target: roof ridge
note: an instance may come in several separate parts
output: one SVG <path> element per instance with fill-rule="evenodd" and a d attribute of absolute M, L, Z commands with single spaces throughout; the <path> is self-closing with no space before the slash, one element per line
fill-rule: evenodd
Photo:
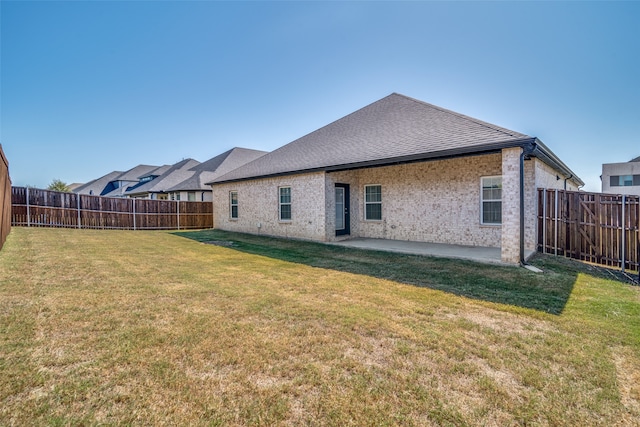
<path fill-rule="evenodd" d="M 461 118 L 496 131 L 503 133 L 511 137 L 519 137 L 524 134 L 522 134 L 503 127 L 491 124 L 482 120 L 473 118 L 474 117 L 469 116 L 423 101 L 395 92 L 391 94 L 403 97 L 406 99 L 435 109 Z"/>

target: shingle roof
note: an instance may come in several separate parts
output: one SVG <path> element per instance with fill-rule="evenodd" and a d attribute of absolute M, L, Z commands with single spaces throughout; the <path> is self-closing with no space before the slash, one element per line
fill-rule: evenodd
<path fill-rule="evenodd" d="M 192 159 L 185 159 L 173 165 L 167 170 L 159 176 L 150 181 L 138 186 L 127 189 L 126 194 L 130 195 L 153 192 L 166 192 L 168 188 L 170 188 L 183 181 L 191 177 L 195 171 L 189 170 L 200 163 L 196 160 Z"/>
<path fill-rule="evenodd" d="M 629 161 L 631 162 L 640 162 L 640 156 L 635 158 L 631 160 Z"/>
<path fill-rule="evenodd" d="M 208 190 L 212 190 L 207 184 L 219 176 L 223 175 L 237 168 L 268 153 L 263 151 L 236 147 L 195 166 L 191 170 L 196 172 L 188 179 L 167 190 L 168 191 Z"/>
<path fill-rule="evenodd" d="M 388 164 L 412 159 L 429 158 L 461 151 L 476 152 L 489 146 L 498 146 L 525 140 L 531 140 L 531 137 L 402 95 L 394 93 L 390 95 L 228 173 L 213 181 L 221 182 L 316 170 L 337 170 L 366 166 Z"/>
<path fill-rule="evenodd" d="M 127 181 L 138 181 L 139 177 L 145 174 L 154 169 L 158 168 L 158 166 L 150 165 L 141 165 L 136 166 L 123 173 L 114 180 Z"/>
<path fill-rule="evenodd" d="M 72 190 L 76 194 L 96 195 L 100 195 L 105 188 L 107 184 L 111 182 L 117 177 L 124 173 L 121 171 L 113 171 L 99 178 L 95 179 Z"/>
<path fill-rule="evenodd" d="M 172 165 L 161 165 L 163 166 L 156 167 L 156 168 L 146 172 L 137 178 L 140 179 L 150 176 L 160 176 L 172 167 Z"/>

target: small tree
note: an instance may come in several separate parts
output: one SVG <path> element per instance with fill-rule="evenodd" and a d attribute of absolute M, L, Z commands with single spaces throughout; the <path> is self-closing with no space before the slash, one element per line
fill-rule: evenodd
<path fill-rule="evenodd" d="M 49 185 L 47 188 L 49 190 L 66 192 L 70 192 L 69 186 L 64 182 L 59 179 L 54 179 Z"/>

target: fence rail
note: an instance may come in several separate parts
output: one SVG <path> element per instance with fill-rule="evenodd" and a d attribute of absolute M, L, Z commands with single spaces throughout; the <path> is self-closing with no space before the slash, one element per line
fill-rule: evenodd
<path fill-rule="evenodd" d="M 621 268 L 623 270 L 640 270 L 640 196 L 620 195 L 554 190 L 538 189 L 538 251 L 564 256 L 602 265 Z"/>
<path fill-rule="evenodd" d="M 0 249 L 1 249 L 11 229 L 11 183 L 8 166 L 8 161 L 4 153 L 1 144 L 0 147 Z"/>
<path fill-rule="evenodd" d="M 59 227 L 74 228 L 144 230 L 171 229 L 201 229 L 213 227 L 213 207 L 211 202 L 195 202 L 102 197 L 21 187 L 11 187 L 12 208 L 11 213 L 11 224 L 15 226 Z"/>

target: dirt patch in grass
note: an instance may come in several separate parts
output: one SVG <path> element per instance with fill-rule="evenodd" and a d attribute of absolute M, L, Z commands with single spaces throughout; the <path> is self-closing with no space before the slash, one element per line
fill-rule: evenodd
<path fill-rule="evenodd" d="M 637 363 L 637 357 L 632 357 L 625 348 L 616 348 L 612 351 L 613 359 L 616 369 L 616 375 L 618 382 L 621 399 L 622 404 L 632 412 L 636 413 L 640 413 L 640 367 Z"/>

